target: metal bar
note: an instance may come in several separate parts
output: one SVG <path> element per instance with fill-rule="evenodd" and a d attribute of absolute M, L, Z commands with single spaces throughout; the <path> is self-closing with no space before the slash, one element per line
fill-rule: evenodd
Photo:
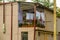
<path fill-rule="evenodd" d="M 34 40 L 35 40 L 36 30 L 35 32 L 36 26 L 36 5 L 34 5 Z"/>
<path fill-rule="evenodd" d="M 57 31 L 56 33 L 56 0 L 54 0 L 54 40 L 56 40 L 57 36 L 56 38 Z"/>

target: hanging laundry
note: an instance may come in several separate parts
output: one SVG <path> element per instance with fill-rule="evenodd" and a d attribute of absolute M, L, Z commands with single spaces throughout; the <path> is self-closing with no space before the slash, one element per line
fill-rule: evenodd
<path fill-rule="evenodd" d="M 18 23 L 23 23 L 23 13 L 20 6 L 20 3 L 18 3 Z"/>

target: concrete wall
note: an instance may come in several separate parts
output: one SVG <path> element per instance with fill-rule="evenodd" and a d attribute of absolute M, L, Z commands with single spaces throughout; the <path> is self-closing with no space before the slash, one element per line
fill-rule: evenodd
<path fill-rule="evenodd" d="M 19 40 L 21 40 L 21 32 L 28 32 L 28 40 L 34 40 L 34 28 L 32 27 L 24 27 L 17 29 L 19 30 L 18 33 L 19 31 L 18 36 L 19 34 L 18 39 Z"/>
<path fill-rule="evenodd" d="M 45 9 L 44 11 L 45 15 L 46 19 L 45 17 L 46 23 L 45 21 L 46 26 L 45 24 L 46 28 L 45 29 L 49 31 L 53 31 L 54 27 L 53 26 L 53 21 L 54 23 L 53 18 L 53 12 L 50 11 Z"/>
<path fill-rule="evenodd" d="M 53 40 L 53 38 L 54 38 L 51 34 L 39 31 L 36 31 L 36 40 Z M 40 32 L 40 36 L 39 37 L 38 32 Z"/>
<path fill-rule="evenodd" d="M 0 34 L 1 32 L 0 37 L 1 37 L 0 40 L 11 40 L 11 4 L 5 4 L 5 27 L 6 31 L 7 32 L 3 33 L 4 29 L 3 24 L 3 7 L 4 6 L 0 5 Z"/>
<path fill-rule="evenodd" d="M 3 7 L 4 6 L 0 5 L 0 40 L 11 40 L 11 16 L 12 18 L 12 29 L 13 27 L 12 31 L 13 33 L 12 34 L 12 38 L 13 40 L 17 40 L 18 38 L 17 39 L 18 34 L 17 36 L 18 30 L 17 32 L 18 26 L 18 6 L 16 1 L 14 4 L 13 2 L 13 10 L 12 8 L 13 12 L 13 17 L 11 14 L 11 3 L 5 4 L 5 26 L 6 32 L 4 34 L 3 31 L 4 31 L 3 26 Z"/>
<path fill-rule="evenodd" d="M 57 18 L 57 32 L 60 32 L 60 18 Z"/>
<path fill-rule="evenodd" d="M 39 31 L 36 31 L 36 40 L 44 40 L 45 39 L 44 34 L 45 33 L 40 32 L 40 37 L 38 34 Z"/>
<path fill-rule="evenodd" d="M 3 32 L 3 8 L 2 7 L 4 6 L 0 5 L 0 40 L 3 40 L 4 37 Z"/>
<path fill-rule="evenodd" d="M 17 2 L 15 3 L 13 3 L 13 28 L 12 26 L 13 30 L 13 40 L 18 40 L 17 35 L 18 37 L 17 33 L 18 35 L 18 6 Z"/>
<path fill-rule="evenodd" d="M 13 7 L 12 11 L 13 9 L 13 14 L 11 15 L 11 4 L 5 4 L 5 22 L 6 28 L 6 32 L 4 36 L 4 40 L 12 40 L 11 39 L 11 18 L 12 16 L 12 38 L 13 40 L 17 40 L 17 35 L 18 37 L 17 33 L 18 23 L 18 7 L 17 3 L 13 3 Z M 8 38 L 9 39 L 7 39 L 7 38 Z"/>
<path fill-rule="evenodd" d="M 54 36 L 50 34 L 47 34 L 47 39 L 50 40 L 54 40 Z"/>
<path fill-rule="evenodd" d="M 5 23 L 6 33 L 4 35 L 4 40 L 12 40 L 11 39 L 11 4 L 5 4 Z M 7 39 L 7 38 L 8 38 L 9 39 Z"/>
<path fill-rule="evenodd" d="M 60 18 L 57 18 L 57 28 L 56 28 L 58 33 L 57 36 L 57 40 L 60 40 L 60 32 L 59 34 L 60 30 Z"/>

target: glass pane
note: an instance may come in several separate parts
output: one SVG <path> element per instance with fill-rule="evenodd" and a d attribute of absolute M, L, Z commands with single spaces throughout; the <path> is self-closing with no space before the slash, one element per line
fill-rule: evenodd
<path fill-rule="evenodd" d="M 28 32 L 22 32 L 21 35 L 22 40 L 28 40 Z"/>

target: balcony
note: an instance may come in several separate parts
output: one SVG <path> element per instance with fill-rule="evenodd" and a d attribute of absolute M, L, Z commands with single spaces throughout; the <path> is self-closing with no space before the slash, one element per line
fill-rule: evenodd
<path fill-rule="evenodd" d="M 32 4 L 28 3 L 18 3 L 18 9 L 19 7 L 18 14 L 18 26 L 21 27 L 38 27 L 45 28 L 45 20 L 44 15 L 45 17 L 44 13 L 44 9 L 38 6 L 37 5 L 35 9 L 34 6 L 36 4 L 30 3 Z"/>

